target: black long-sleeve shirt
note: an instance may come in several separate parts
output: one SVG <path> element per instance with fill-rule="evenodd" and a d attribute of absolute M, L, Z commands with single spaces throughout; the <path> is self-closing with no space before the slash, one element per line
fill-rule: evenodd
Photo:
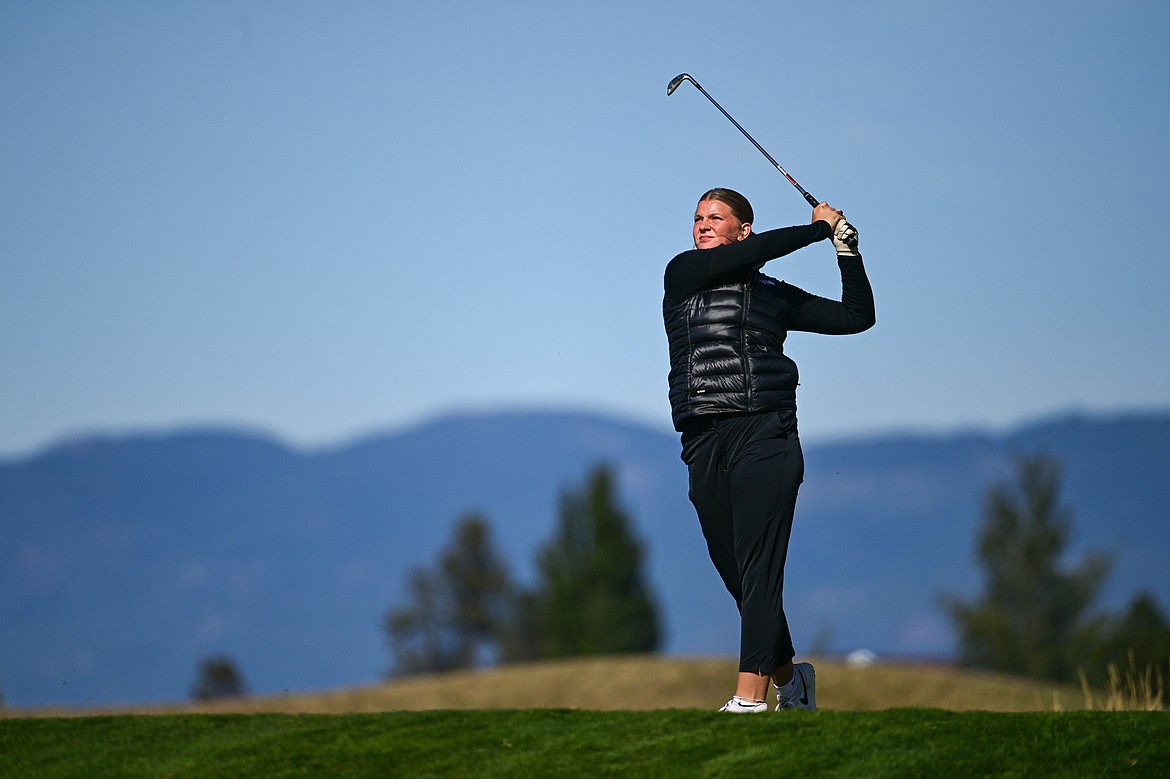
<path fill-rule="evenodd" d="M 670 300 L 680 301 L 706 288 L 745 279 L 767 262 L 829 237 L 832 231 L 827 222 L 819 221 L 810 224 L 777 229 L 752 234 L 742 241 L 702 250 L 696 249 L 682 252 L 670 261 L 664 275 L 665 294 Z M 775 293 L 785 298 L 791 305 L 787 329 L 825 334 L 848 334 L 860 332 L 872 326 L 875 320 L 873 292 L 860 257 L 838 257 L 842 280 L 842 296 L 840 301 L 817 296 L 784 282 L 777 282 Z"/>

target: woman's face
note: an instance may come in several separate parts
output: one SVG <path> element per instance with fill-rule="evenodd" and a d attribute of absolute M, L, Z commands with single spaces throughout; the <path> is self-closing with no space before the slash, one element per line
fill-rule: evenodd
<path fill-rule="evenodd" d="M 705 200 L 699 202 L 695 212 L 693 230 L 694 245 L 698 249 L 706 249 L 743 240 L 750 234 L 751 226 L 740 222 L 733 214 L 728 205 L 719 200 Z"/>

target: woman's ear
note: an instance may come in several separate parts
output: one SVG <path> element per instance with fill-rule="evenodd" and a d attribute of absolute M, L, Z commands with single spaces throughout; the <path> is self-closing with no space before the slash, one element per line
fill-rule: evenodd
<path fill-rule="evenodd" d="M 741 233 L 740 240 L 743 240 L 751 234 L 751 223 L 742 223 L 741 226 Z"/>

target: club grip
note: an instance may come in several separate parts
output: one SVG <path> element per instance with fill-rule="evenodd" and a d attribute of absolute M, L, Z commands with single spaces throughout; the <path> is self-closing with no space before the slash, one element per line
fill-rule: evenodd
<path fill-rule="evenodd" d="M 809 204 L 815 208 L 820 203 L 814 196 L 807 192 L 803 192 L 804 196 L 806 200 Z"/>

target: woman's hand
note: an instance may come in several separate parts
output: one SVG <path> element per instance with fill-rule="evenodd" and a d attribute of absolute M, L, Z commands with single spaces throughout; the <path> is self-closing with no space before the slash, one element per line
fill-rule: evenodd
<path fill-rule="evenodd" d="M 835 229 L 840 221 L 844 219 L 843 212 L 833 208 L 826 202 L 822 202 L 813 209 L 811 222 L 824 221 L 828 223 L 831 229 Z"/>
<path fill-rule="evenodd" d="M 853 225 L 842 219 L 836 227 L 832 236 L 832 241 L 839 257 L 860 257 L 858 248 L 859 238 L 858 231 Z"/>

